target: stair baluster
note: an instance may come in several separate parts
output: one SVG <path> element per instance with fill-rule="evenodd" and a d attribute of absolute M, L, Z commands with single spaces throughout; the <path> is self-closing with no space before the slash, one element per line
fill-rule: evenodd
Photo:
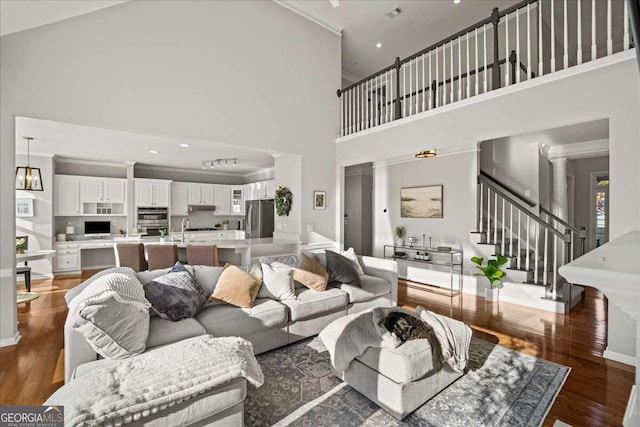
<path fill-rule="evenodd" d="M 521 242 L 521 212 L 522 211 L 518 210 L 518 234 L 517 263 L 517 268 L 521 270 L 521 253 L 522 253 L 520 248 Z"/>
<path fill-rule="evenodd" d="M 538 279 L 539 259 L 539 230 L 540 226 L 537 222 L 536 224 L 535 231 L 535 241 L 534 262 L 534 279 L 533 277 L 534 283 L 538 283 Z"/>
<path fill-rule="evenodd" d="M 528 270 L 530 269 L 530 258 L 529 254 L 530 240 L 530 218 L 531 217 L 527 216 L 526 229 L 526 237 L 525 258 L 525 269 Z"/>
<path fill-rule="evenodd" d="M 500 254 L 503 255 L 505 254 L 505 244 L 506 232 L 505 227 L 506 223 L 505 210 L 505 201 L 506 200 L 502 199 L 502 215 L 501 219 L 502 227 L 501 248 L 501 250 Z"/>
<path fill-rule="evenodd" d="M 510 231 L 509 252 L 509 256 L 512 257 L 513 255 L 513 238 L 514 240 L 513 231 L 513 204 L 510 204 Z"/>
<path fill-rule="evenodd" d="M 544 246 L 543 244 L 544 249 L 543 268 L 543 274 L 542 281 L 543 279 L 543 284 L 547 284 L 547 271 L 548 263 L 548 231 L 545 227 L 544 238 Z"/>

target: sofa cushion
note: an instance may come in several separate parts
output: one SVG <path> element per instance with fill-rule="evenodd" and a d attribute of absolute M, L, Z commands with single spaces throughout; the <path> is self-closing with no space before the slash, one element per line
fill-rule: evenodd
<path fill-rule="evenodd" d="M 348 297 L 347 293 L 337 288 L 327 288 L 327 290 L 320 292 L 305 288 L 296 290 L 298 300 L 287 300 L 281 302 L 289 307 L 289 315 L 291 321 L 301 320 L 322 314 L 331 312 L 348 305 Z"/>
<path fill-rule="evenodd" d="M 195 265 L 191 266 L 184 266 L 191 270 L 196 280 L 200 286 L 206 290 L 206 294 L 207 298 L 214 292 L 215 286 L 224 268 L 222 267 L 218 267 L 199 265 Z"/>
<path fill-rule="evenodd" d="M 298 267 L 301 261 L 301 255 L 288 255 L 286 256 L 277 257 L 263 256 L 259 258 L 260 263 L 271 264 L 277 262 L 296 268 Z"/>
<path fill-rule="evenodd" d="M 165 317 L 173 321 L 177 321 L 194 316 L 199 310 L 207 299 L 207 291 L 198 284 L 190 272 L 180 263 L 177 261 L 173 268 L 165 275 L 157 278 L 148 283 L 144 284 L 145 296 L 151 303 L 153 308 L 161 317 Z"/>
<path fill-rule="evenodd" d="M 226 264 L 222 273 L 209 300 L 212 301 L 218 300 L 242 308 L 250 308 L 254 306 L 254 302 L 259 291 L 262 281 L 256 277 L 231 264 Z"/>
<path fill-rule="evenodd" d="M 263 298 L 268 298 L 279 301 L 280 300 L 293 299 L 297 298 L 294 291 L 293 277 L 292 279 L 293 268 L 282 263 L 275 262 L 270 265 L 262 263 L 263 282 L 258 293 L 258 297 Z"/>
<path fill-rule="evenodd" d="M 425 339 L 407 341 L 398 347 L 393 349 L 389 348 L 369 347 L 362 355 L 357 357 L 359 361 L 399 384 L 406 384 L 424 377 L 435 371 L 430 343 Z"/>
<path fill-rule="evenodd" d="M 149 327 L 149 334 L 146 343 L 147 348 L 170 344 L 189 338 L 206 334 L 205 328 L 193 318 L 188 318 L 175 322 L 155 316 L 150 318 Z"/>
<path fill-rule="evenodd" d="M 70 313 L 72 327 L 83 334 L 90 346 L 99 354 L 105 358 L 112 359 L 122 359 L 140 354 L 145 351 L 149 328 L 149 314 L 140 310 L 131 304 L 125 304 L 111 298 L 104 302 L 85 306 L 80 310 L 74 310 Z"/>
<path fill-rule="evenodd" d="M 222 303 L 218 302 L 207 302 L 201 311 L 195 317 L 208 333 L 214 336 L 245 336 L 249 334 L 284 325 L 288 322 L 287 309 L 282 303 L 266 298 L 257 298 L 252 308 L 240 308 Z"/>
<path fill-rule="evenodd" d="M 324 291 L 327 287 L 329 275 L 326 269 L 318 262 L 313 258 L 310 257 L 305 254 L 301 254 L 301 262 L 297 269 L 294 270 L 293 277 L 294 281 L 301 284 L 310 289 L 318 291 Z"/>
<path fill-rule="evenodd" d="M 349 302 L 354 303 L 366 301 L 382 295 L 385 295 L 391 292 L 391 283 L 384 279 L 367 275 L 360 276 L 360 287 L 351 284 L 332 284 L 331 287 L 336 287 L 346 292 L 349 296 Z"/>
<path fill-rule="evenodd" d="M 356 286 L 360 286 L 359 279 L 359 275 L 351 260 L 350 260 L 344 256 L 332 251 L 328 250 L 325 252 L 327 261 L 327 270 L 329 274 L 329 282 L 350 283 Z"/>
<path fill-rule="evenodd" d="M 359 260 L 354 248 L 349 248 L 349 249 L 345 251 L 341 251 L 338 253 L 351 261 L 359 276 L 361 276 L 365 274 Z"/>

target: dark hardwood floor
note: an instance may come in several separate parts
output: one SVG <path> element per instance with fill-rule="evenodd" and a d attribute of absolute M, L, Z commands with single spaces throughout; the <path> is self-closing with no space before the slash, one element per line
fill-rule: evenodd
<path fill-rule="evenodd" d="M 475 336 L 544 359 L 571 367 L 571 372 L 543 425 L 550 427 L 557 418 L 573 426 L 620 426 L 634 377 L 635 368 L 603 359 L 602 354 L 606 346 L 607 317 L 606 300 L 596 289 L 587 288 L 585 297 L 567 317 L 507 303 L 486 303 L 483 298 L 467 295 L 452 298 L 405 286 L 402 282 L 399 287 L 399 304 L 412 310 L 417 304 L 434 311 L 463 321 L 473 328 Z M 54 279 L 34 282 L 33 290 L 42 296 L 32 302 L 18 305 L 19 328 L 22 338 L 18 346 L 0 348 L 0 405 L 39 405 L 64 382 L 63 327 L 66 314 L 66 305 L 63 298 L 65 292 L 83 279 L 78 276 L 67 276 Z M 88 277 L 93 272 L 85 272 L 82 277 Z"/>

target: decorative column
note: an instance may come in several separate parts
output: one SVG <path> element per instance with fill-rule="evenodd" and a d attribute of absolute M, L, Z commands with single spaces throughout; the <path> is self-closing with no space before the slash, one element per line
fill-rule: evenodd
<path fill-rule="evenodd" d="M 553 166 L 553 183 L 552 198 L 553 204 L 552 209 L 554 214 L 560 218 L 566 221 L 568 220 L 567 171 L 567 158 L 565 157 L 556 158 L 550 159 Z"/>

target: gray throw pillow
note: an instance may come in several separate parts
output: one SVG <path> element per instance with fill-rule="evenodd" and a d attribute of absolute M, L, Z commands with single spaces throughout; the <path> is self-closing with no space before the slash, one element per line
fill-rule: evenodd
<path fill-rule="evenodd" d="M 71 313 L 71 324 L 73 328 L 82 333 L 96 353 L 108 359 L 123 359 L 143 353 L 146 348 L 146 343 L 149 331 L 149 314 L 139 310 L 131 304 L 123 304 L 111 298 L 102 303 L 88 306 Z"/>
<path fill-rule="evenodd" d="M 191 266 L 192 271 L 196 281 L 201 287 L 205 289 L 207 298 L 214 292 L 215 286 L 219 279 L 221 274 L 224 269 L 223 267 L 217 267 L 200 265 Z M 189 266 L 184 266 L 188 268 Z"/>
<path fill-rule="evenodd" d="M 329 282 L 335 282 L 354 285 L 355 286 L 361 287 L 359 275 L 351 260 L 335 252 L 327 250 L 326 252 L 327 270 L 329 274 Z"/>
<path fill-rule="evenodd" d="M 258 259 L 261 264 L 268 264 L 270 265 L 276 262 L 280 263 L 296 268 L 300 265 L 301 261 L 301 256 L 297 255 L 290 255 L 286 256 L 276 257 L 263 256 Z"/>
<path fill-rule="evenodd" d="M 199 285 L 195 279 L 181 263 L 177 262 L 171 270 L 165 275 L 159 277 L 148 283 L 144 284 L 145 295 L 151 304 L 153 309 L 161 316 L 173 321 L 178 321 L 187 318 L 193 317 L 201 308 L 207 298 L 207 292 L 203 287 Z"/>

